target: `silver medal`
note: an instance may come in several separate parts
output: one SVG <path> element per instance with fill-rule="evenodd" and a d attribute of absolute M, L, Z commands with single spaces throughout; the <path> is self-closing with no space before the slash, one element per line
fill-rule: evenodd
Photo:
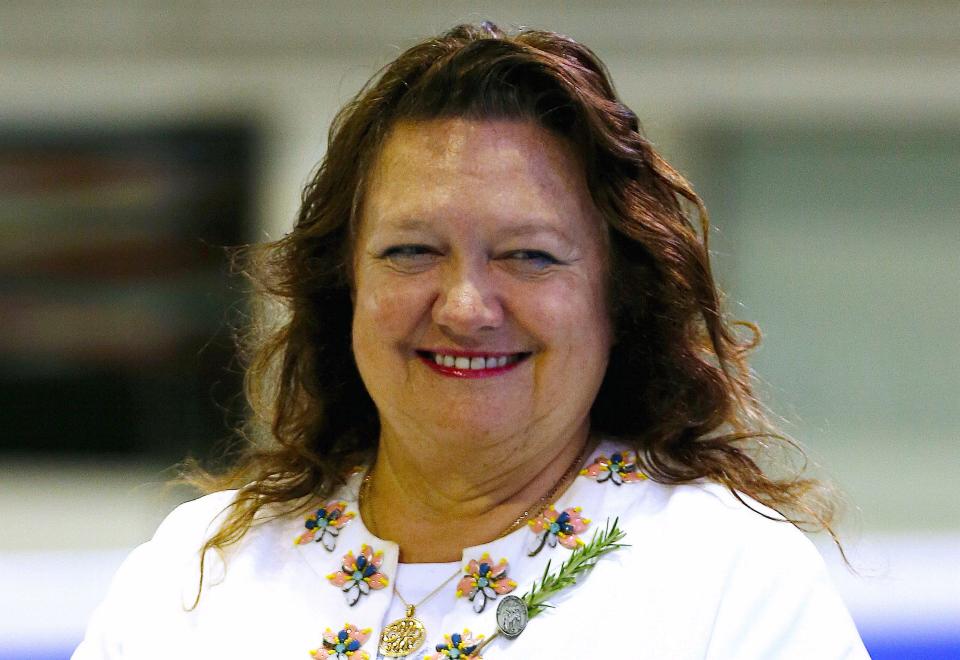
<path fill-rule="evenodd" d="M 497 625 L 500 632 L 505 636 L 509 638 L 515 638 L 521 634 L 525 628 L 529 619 L 527 607 L 522 599 L 513 595 L 507 595 L 498 603 L 496 614 Z"/>

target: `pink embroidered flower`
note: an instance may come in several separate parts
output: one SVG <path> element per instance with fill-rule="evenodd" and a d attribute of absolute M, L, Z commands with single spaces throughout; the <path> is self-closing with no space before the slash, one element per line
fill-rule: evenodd
<path fill-rule="evenodd" d="M 559 513 L 552 504 L 539 516 L 528 523 L 532 529 L 534 536 L 530 544 L 529 556 L 533 556 L 540 552 L 545 545 L 555 547 L 558 542 L 565 547 L 572 549 L 585 543 L 577 536 L 584 532 L 591 520 L 581 517 L 581 507 L 568 508 Z"/>
<path fill-rule="evenodd" d="M 482 660 L 482 657 L 476 652 L 483 635 L 474 638 L 468 629 L 464 629 L 462 635 L 458 633 L 451 635 L 444 635 L 446 641 L 435 646 L 437 653 L 423 656 L 423 660 L 443 660 L 446 658 L 455 658 L 459 660 Z"/>
<path fill-rule="evenodd" d="M 378 550 L 375 554 L 371 547 L 365 544 L 361 548 L 360 554 L 356 558 L 351 550 L 343 558 L 341 570 L 326 576 L 331 583 L 342 589 L 348 605 L 352 606 L 359 600 L 362 595 L 369 594 L 370 590 L 379 590 L 388 585 L 388 578 L 378 570 L 383 558 L 383 552 Z"/>
<path fill-rule="evenodd" d="M 599 483 L 609 481 L 618 486 L 627 483 L 640 481 L 647 478 L 638 469 L 636 455 L 633 451 L 616 452 L 608 459 L 605 454 L 598 456 L 594 462 L 579 473 L 594 479 Z"/>
<path fill-rule="evenodd" d="M 371 628 L 361 630 L 347 622 L 343 629 L 336 633 L 327 628 L 323 636 L 324 640 L 322 648 L 310 651 L 311 657 L 315 660 L 369 660 L 369 655 L 364 651 L 359 650 L 369 637 L 371 633 Z"/>
<path fill-rule="evenodd" d="M 345 512 L 347 503 L 343 501 L 333 501 L 311 514 L 307 515 L 304 526 L 308 530 L 295 539 L 295 544 L 305 544 L 311 542 L 322 542 L 323 547 L 329 551 L 334 551 L 341 528 L 356 516 L 355 512 Z"/>
<path fill-rule="evenodd" d="M 473 602 L 473 610 L 478 613 L 482 612 L 488 600 L 495 600 L 497 596 L 511 592 L 516 588 L 517 583 L 505 577 L 509 565 L 506 559 L 501 559 L 499 563 L 493 564 L 489 553 L 484 553 L 479 561 L 471 560 L 468 564 L 466 573 L 458 584 L 456 595 L 458 598 L 465 595 Z"/>

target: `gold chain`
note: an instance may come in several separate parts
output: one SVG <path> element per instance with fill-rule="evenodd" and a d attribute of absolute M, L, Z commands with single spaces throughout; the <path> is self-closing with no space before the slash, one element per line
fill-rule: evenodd
<path fill-rule="evenodd" d="M 458 562 L 457 570 L 417 603 L 412 605 L 404 598 L 397 588 L 397 581 L 394 579 L 393 591 L 405 606 L 405 616 L 407 620 L 413 620 L 413 624 L 418 627 L 423 636 L 414 648 L 408 649 L 413 651 L 421 645 L 426 634 L 426 630 L 418 619 L 414 619 L 416 610 L 437 594 L 452 580 L 462 573 L 462 568 Z M 358 497 L 358 508 L 360 508 L 360 502 L 365 499 L 369 502 L 368 495 L 372 477 L 369 470 L 363 480 Z M 368 511 L 368 520 L 371 526 L 375 526 L 372 509 Z M 386 628 L 381 634 L 381 652 L 385 652 L 383 636 L 386 632 Z M 404 620 L 399 620 L 390 624 L 388 628 L 402 624 Z M 392 653 L 387 653 L 389 657 L 394 657 Z"/>
<path fill-rule="evenodd" d="M 405 617 L 392 622 L 383 629 L 379 645 L 380 652 L 388 657 L 397 657 L 406 656 L 420 647 L 426 638 L 426 630 L 422 622 L 415 617 L 416 610 L 439 592 L 452 580 L 462 573 L 462 566 L 458 565 L 457 571 L 445 580 L 416 604 L 412 605 L 400 594 L 394 581 L 393 591 L 405 606 L 406 610 Z M 540 514 L 581 466 L 593 443 L 587 441 L 577 456 L 547 494 L 541 497 L 534 506 L 525 511 L 496 537 L 501 538 L 511 533 L 532 517 Z M 372 482 L 372 467 L 364 477 L 358 493 L 358 509 L 362 509 L 362 504 L 365 500 L 369 505 L 369 493 Z M 372 508 L 368 508 L 368 529 L 375 526 Z"/>
<path fill-rule="evenodd" d="M 408 617 L 412 616 L 416 609 L 420 607 L 436 594 L 452 580 L 456 577 L 461 574 L 462 570 L 459 564 L 455 573 L 443 581 L 440 585 L 414 605 L 411 605 L 396 588 L 396 580 L 394 584 L 394 593 L 400 598 L 407 610 L 407 615 Z"/>
<path fill-rule="evenodd" d="M 541 497 L 533 507 L 525 511 L 519 516 L 499 534 L 497 538 L 501 538 L 517 530 L 527 521 L 540 515 L 555 498 L 570 479 L 580 468 L 591 448 L 592 444 L 588 439 L 581 451 L 570 464 L 565 472 L 548 493 Z"/>

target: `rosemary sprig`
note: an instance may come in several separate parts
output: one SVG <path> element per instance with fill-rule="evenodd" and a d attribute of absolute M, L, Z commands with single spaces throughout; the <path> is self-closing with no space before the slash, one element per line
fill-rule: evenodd
<path fill-rule="evenodd" d="M 625 532 L 618 527 L 618 517 L 611 524 L 609 518 L 603 530 L 596 531 L 590 542 L 573 550 L 569 557 L 560 566 L 559 570 L 554 574 L 550 573 L 550 560 L 547 564 L 539 584 L 535 581 L 529 591 L 521 598 L 528 608 L 528 619 L 531 619 L 551 607 L 547 600 L 564 589 L 575 584 L 579 575 L 592 568 L 604 555 L 630 545 L 619 542 L 625 537 Z M 477 655 L 501 633 L 497 630 L 478 645 L 473 653 Z"/>
<path fill-rule="evenodd" d="M 590 542 L 573 550 L 569 557 L 560 566 L 559 570 L 554 574 L 549 573 L 551 565 L 548 561 L 539 585 L 535 582 L 529 591 L 522 598 L 527 606 L 530 620 L 551 606 L 547 600 L 564 589 L 575 584 L 579 575 L 593 567 L 602 556 L 628 545 L 619 543 L 625 536 L 625 532 L 618 528 L 618 518 L 611 523 L 608 521 L 604 529 L 596 531 Z"/>

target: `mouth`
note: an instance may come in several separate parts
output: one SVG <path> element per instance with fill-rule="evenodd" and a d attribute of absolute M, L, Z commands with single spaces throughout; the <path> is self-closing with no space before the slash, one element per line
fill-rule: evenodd
<path fill-rule="evenodd" d="M 533 353 L 527 352 L 503 353 L 499 352 L 481 352 L 442 350 L 435 351 L 417 350 L 416 353 L 421 360 L 435 371 L 448 376 L 467 378 L 476 378 L 493 376 L 501 374 L 513 369 L 529 357 Z"/>

